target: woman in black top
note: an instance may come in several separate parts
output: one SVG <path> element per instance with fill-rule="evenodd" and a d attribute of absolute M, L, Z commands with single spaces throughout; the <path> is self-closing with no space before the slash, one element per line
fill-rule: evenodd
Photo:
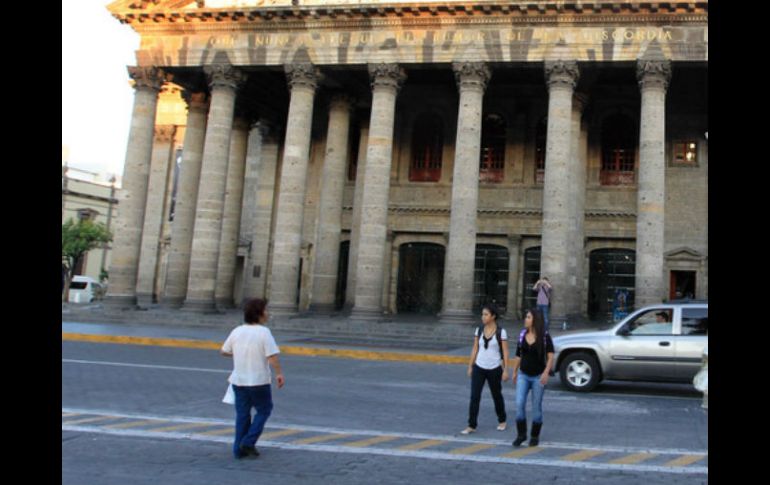
<path fill-rule="evenodd" d="M 512 445 L 519 446 L 526 440 L 527 425 L 525 410 L 526 399 L 530 389 L 532 392 L 532 407 L 533 413 L 530 446 L 537 446 L 543 421 L 542 410 L 542 403 L 545 387 L 549 378 L 549 374 L 553 365 L 554 347 L 550 336 L 544 329 L 544 323 L 542 313 L 538 310 L 533 309 L 526 312 L 523 335 L 519 335 L 517 349 L 512 365 L 513 382 L 516 387 L 516 415 L 517 437 Z"/>

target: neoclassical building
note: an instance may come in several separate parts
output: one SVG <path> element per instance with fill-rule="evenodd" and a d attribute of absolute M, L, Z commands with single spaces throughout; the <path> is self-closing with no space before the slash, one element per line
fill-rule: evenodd
<path fill-rule="evenodd" d="M 708 149 L 707 144 L 708 2 L 457 1 L 341 0 L 119 0 L 107 6 L 114 16 L 140 34 L 142 43 L 128 72 L 135 83 L 135 98 L 111 265 L 108 301 L 121 307 L 156 303 L 202 312 L 235 305 L 248 296 L 268 297 L 274 313 L 349 311 L 352 319 L 376 319 L 385 314 L 432 313 L 446 322 L 467 322 L 481 305 L 492 300 L 512 315 L 535 303 L 532 285 L 543 274 L 554 284 L 552 316 L 606 316 L 619 289 L 638 305 L 684 296 L 708 297 Z M 159 146 L 169 143 L 155 123 L 163 87 L 178 89 L 187 107 L 178 169 L 154 170 Z M 167 258 L 159 265 L 161 223 L 169 218 L 170 199 L 174 207 Z"/>

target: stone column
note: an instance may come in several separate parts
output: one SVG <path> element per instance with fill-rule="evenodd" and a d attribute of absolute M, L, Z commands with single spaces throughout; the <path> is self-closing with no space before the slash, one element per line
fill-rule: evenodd
<path fill-rule="evenodd" d="M 517 323 L 520 318 L 520 301 L 518 297 L 518 282 L 522 280 L 519 264 L 521 248 L 521 235 L 509 235 L 509 256 L 508 289 L 508 296 L 507 313 L 508 317 Z"/>
<path fill-rule="evenodd" d="M 236 260 L 243 193 L 248 131 L 249 123 L 241 118 L 235 118 L 233 125 L 233 129 L 230 142 L 229 157 L 220 242 L 220 246 L 215 293 L 215 301 L 218 308 L 232 308 L 234 304 L 233 294 Z"/>
<path fill-rule="evenodd" d="M 161 229 L 165 215 L 163 211 L 168 179 L 169 164 L 173 154 L 173 142 L 175 131 L 175 126 L 156 126 L 147 197 L 140 249 L 140 255 L 136 289 L 137 303 L 138 307 L 147 307 L 153 303 L 157 261 L 159 256 Z"/>
<path fill-rule="evenodd" d="M 445 266 L 441 322 L 446 323 L 469 323 L 475 320 L 472 310 L 473 300 L 474 267 L 476 248 L 477 215 L 483 95 L 491 74 L 489 68 L 483 63 L 454 63 L 453 68 L 460 93 L 452 192 L 449 240 Z"/>
<path fill-rule="evenodd" d="M 319 71 L 309 64 L 294 64 L 285 67 L 291 93 L 285 141 L 276 218 L 275 239 L 271 275 L 270 309 L 277 314 L 295 314 L 298 308 L 297 302 L 302 231 L 312 123 L 314 98 L 320 75 Z"/>
<path fill-rule="evenodd" d="M 362 201 L 361 227 L 356 274 L 355 300 L 351 318 L 366 319 L 376 319 L 382 316 L 383 283 L 389 194 L 392 159 L 396 96 L 401 85 L 406 78 L 404 70 L 395 64 L 369 64 L 369 71 L 373 92 L 369 134 L 367 142 L 367 159 L 365 168 Z"/>
<path fill-rule="evenodd" d="M 248 297 L 246 291 L 252 270 L 251 254 L 254 243 L 257 199 L 258 178 L 261 159 L 260 155 L 262 148 L 262 136 L 260 130 L 260 124 L 258 121 L 251 124 L 248 136 L 247 145 L 246 163 L 244 177 L 243 196 L 239 234 L 239 239 L 248 243 L 248 250 L 245 258 L 241 297 L 241 303 Z M 236 299 L 240 296 L 236 294 Z"/>
<path fill-rule="evenodd" d="M 125 161 L 122 188 L 118 193 L 119 205 L 120 209 L 114 227 L 114 240 L 111 253 L 110 282 L 108 293 L 105 303 L 117 307 L 130 307 L 136 304 L 136 287 L 141 237 L 149 176 L 158 94 L 166 76 L 161 70 L 154 67 L 128 67 L 129 76 L 135 81 L 135 99 Z"/>
<path fill-rule="evenodd" d="M 261 149 L 257 180 L 257 190 L 255 201 L 254 219 L 250 236 L 252 242 L 246 267 L 243 294 L 244 298 L 264 298 L 266 294 L 266 287 L 269 256 L 272 238 L 272 227 L 276 180 L 279 152 L 279 137 L 276 129 L 261 121 L 258 128 L 260 133 L 261 141 Z"/>
<path fill-rule="evenodd" d="M 163 303 L 173 307 L 180 307 L 186 295 L 190 264 L 190 258 L 195 217 L 206 129 L 208 105 L 208 96 L 204 93 L 192 93 L 185 91 L 183 96 L 188 106 L 188 111 L 176 199 L 174 217 L 171 230 L 171 242 Z"/>
<path fill-rule="evenodd" d="M 359 146 L 354 194 L 353 211 L 351 221 L 351 234 L 348 263 L 348 276 L 346 288 L 346 297 L 345 306 L 346 310 L 350 309 L 354 306 L 356 280 L 357 258 L 359 249 L 359 245 L 361 226 L 361 209 L 363 197 L 363 184 L 366 161 L 366 155 L 368 140 L 368 120 L 361 123 L 360 129 Z"/>
<path fill-rule="evenodd" d="M 240 71 L 227 64 L 219 64 L 204 67 L 211 88 L 211 102 L 208 118 L 201 169 L 201 174 L 195 216 L 186 299 L 183 306 L 184 311 L 213 311 L 217 268 L 226 182 L 227 168 L 237 86 L 242 82 L 244 76 Z"/>
<path fill-rule="evenodd" d="M 325 153 L 321 182 L 315 258 L 315 268 L 313 274 L 313 285 L 310 310 L 320 312 L 333 312 L 335 308 L 335 301 L 340 251 L 342 203 L 346 177 L 346 162 L 348 158 L 350 122 L 350 113 L 353 99 L 344 95 L 336 95 L 331 100 L 329 106 L 329 119 Z"/>
<path fill-rule="evenodd" d="M 553 287 L 550 317 L 552 324 L 557 319 L 562 319 L 568 313 L 572 313 L 568 269 L 568 258 L 571 248 L 573 205 L 571 186 L 573 182 L 571 178 L 574 171 L 570 169 L 572 158 L 570 151 L 572 144 L 572 104 L 573 92 L 579 76 L 577 63 L 573 61 L 545 61 L 545 71 L 549 95 L 546 158 L 543 197 L 542 248 L 541 269 L 541 276 L 548 277 Z"/>
<path fill-rule="evenodd" d="M 571 246 L 568 252 L 567 279 L 566 293 L 561 293 L 566 301 L 567 312 L 571 314 L 581 313 L 582 293 L 582 273 L 584 246 L 584 215 L 586 176 L 585 156 L 581 149 L 581 120 L 587 97 L 582 94 L 574 94 L 573 99 L 571 125 L 571 141 L 569 167 L 571 181 L 568 188 L 571 190 L 569 206 L 573 209 L 570 221 L 570 235 L 568 239 Z"/>
<path fill-rule="evenodd" d="M 665 98 L 671 74 L 670 61 L 659 61 L 639 60 L 637 67 L 637 75 L 641 91 L 640 154 L 638 184 L 637 216 L 636 265 L 635 306 L 638 307 L 659 302 L 665 297 L 665 289 L 663 269 L 664 261 L 665 158 Z"/>

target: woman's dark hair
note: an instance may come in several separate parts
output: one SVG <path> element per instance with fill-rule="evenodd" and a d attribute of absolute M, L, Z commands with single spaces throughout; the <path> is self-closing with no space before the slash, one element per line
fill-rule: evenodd
<path fill-rule="evenodd" d="M 264 314 L 267 304 L 267 300 L 258 298 L 253 298 L 246 301 L 244 305 L 244 323 L 258 323 Z"/>
<path fill-rule="evenodd" d="M 496 321 L 499 317 L 499 311 L 497 307 L 494 303 L 488 303 L 483 305 L 481 309 L 482 311 L 486 309 L 495 319 Z"/>
<path fill-rule="evenodd" d="M 541 356 L 544 354 L 545 340 L 545 328 L 544 319 L 542 311 L 536 308 L 534 308 L 527 311 L 532 314 L 533 318 L 533 327 L 536 337 L 536 343 L 541 344 L 536 347 L 538 352 Z"/>

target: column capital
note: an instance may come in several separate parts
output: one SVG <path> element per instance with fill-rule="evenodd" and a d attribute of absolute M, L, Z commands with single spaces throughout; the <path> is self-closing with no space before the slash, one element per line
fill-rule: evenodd
<path fill-rule="evenodd" d="M 671 62 L 668 60 L 647 60 L 639 59 L 637 62 L 637 77 L 641 91 L 648 88 L 661 88 L 667 90 L 671 76 Z"/>
<path fill-rule="evenodd" d="M 260 119 L 254 126 L 259 130 L 263 141 L 278 143 L 279 141 L 279 136 L 278 130 L 275 124 L 269 121 L 264 119 Z"/>
<path fill-rule="evenodd" d="M 185 89 L 182 91 L 181 95 L 188 107 L 188 111 L 195 110 L 202 111 L 206 111 L 208 107 L 209 99 L 207 93 L 203 92 L 192 92 Z"/>
<path fill-rule="evenodd" d="M 397 91 L 400 89 L 407 77 L 405 70 L 397 64 L 391 64 L 380 63 L 376 64 L 368 64 L 368 70 L 371 82 L 371 86 L 373 90 L 379 87 L 385 87 L 394 89 Z"/>
<path fill-rule="evenodd" d="M 544 66 L 547 85 L 549 89 L 556 87 L 566 87 L 574 89 L 579 79 L 579 69 L 576 61 L 570 61 L 559 60 L 555 61 L 546 61 Z"/>
<path fill-rule="evenodd" d="M 250 123 L 245 117 L 236 115 L 233 120 L 233 124 L 232 129 L 235 130 L 247 131 L 250 127 Z"/>
<path fill-rule="evenodd" d="M 482 62 L 453 62 L 452 67 L 454 72 L 458 90 L 462 91 L 463 89 L 476 88 L 484 91 L 488 84 L 491 74 L 491 70 L 487 64 Z"/>
<path fill-rule="evenodd" d="M 127 68 L 129 76 L 134 82 L 134 89 L 153 89 L 156 93 L 160 92 L 161 88 L 165 82 L 171 79 L 170 75 L 159 68 L 152 66 L 148 67 L 128 66 Z"/>
<path fill-rule="evenodd" d="M 221 63 L 203 66 L 203 69 L 212 90 L 216 87 L 227 87 L 234 90 L 238 88 L 240 84 L 244 82 L 247 76 L 240 70 L 229 64 Z"/>
<path fill-rule="evenodd" d="M 296 63 L 294 64 L 286 64 L 284 68 L 289 86 L 290 90 L 294 89 L 296 87 L 305 87 L 314 91 L 323 77 L 319 69 L 317 69 L 312 63 Z"/>
<path fill-rule="evenodd" d="M 508 237 L 509 245 L 512 247 L 519 246 L 521 245 L 522 237 L 520 234 L 509 234 Z"/>
<path fill-rule="evenodd" d="M 345 109 L 351 112 L 356 99 L 352 96 L 345 93 L 335 93 L 330 97 L 328 102 L 330 110 L 339 109 Z"/>
<path fill-rule="evenodd" d="M 169 143 L 173 140 L 176 130 L 176 126 L 172 125 L 156 125 L 154 129 L 154 141 L 158 142 Z"/>

